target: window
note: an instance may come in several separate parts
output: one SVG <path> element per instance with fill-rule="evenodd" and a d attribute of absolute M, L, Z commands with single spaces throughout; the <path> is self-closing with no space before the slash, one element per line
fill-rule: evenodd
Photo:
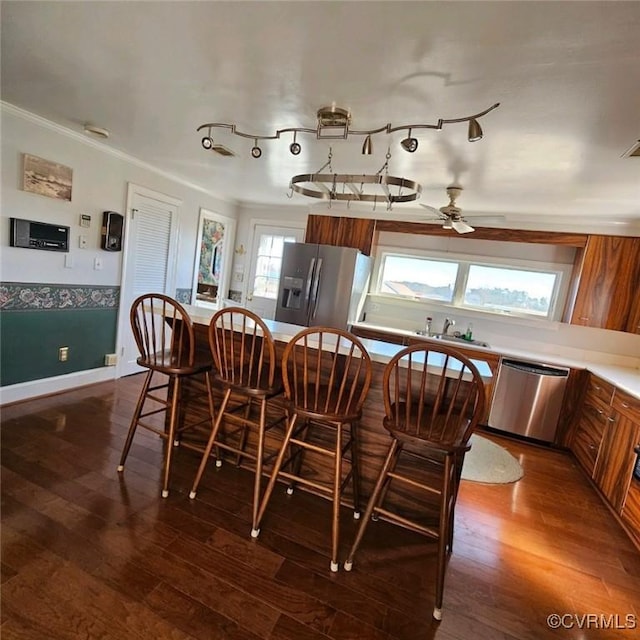
<path fill-rule="evenodd" d="M 553 319 L 565 267 L 557 264 L 526 263 L 521 260 L 448 255 L 442 259 L 432 250 L 429 256 L 411 255 L 407 253 L 383 251 L 379 259 L 376 294 L 401 299 L 422 300 L 494 313 Z"/>
<path fill-rule="evenodd" d="M 458 270 L 458 264 L 454 262 L 437 261 L 414 257 L 395 255 L 388 255 L 383 258 L 379 288 L 379 292 L 404 297 L 420 298 L 452 302 Z"/>
<path fill-rule="evenodd" d="M 277 298 L 278 289 L 284 242 L 296 242 L 295 236 L 287 236 L 267 234 L 261 234 L 257 255 L 253 288 L 253 295 L 273 299 Z"/>
<path fill-rule="evenodd" d="M 555 290 L 556 282 L 558 278 L 556 273 L 525 270 L 495 266 L 486 266 L 470 263 L 463 298 L 463 306 L 469 306 L 487 310 L 512 313 L 524 313 L 548 318 L 550 312 Z"/>

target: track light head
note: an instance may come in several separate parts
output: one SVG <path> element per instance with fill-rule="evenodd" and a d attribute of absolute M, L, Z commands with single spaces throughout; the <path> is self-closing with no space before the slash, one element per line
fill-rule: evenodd
<path fill-rule="evenodd" d="M 363 144 L 362 151 L 362 155 L 371 155 L 372 153 L 372 144 L 371 135 L 367 135 Z"/>
<path fill-rule="evenodd" d="M 291 154 L 295 156 L 299 155 L 301 151 L 301 146 L 298 142 L 294 142 L 290 144 L 289 149 Z"/>
<path fill-rule="evenodd" d="M 468 137 L 468 142 L 474 142 L 479 140 L 483 138 L 483 133 L 482 129 L 480 125 L 476 119 L 469 120 Z"/>
<path fill-rule="evenodd" d="M 401 141 L 401 145 L 404 150 L 410 153 L 414 153 L 418 147 L 418 140 L 415 138 L 410 136 L 410 131 L 409 136 Z"/>
<path fill-rule="evenodd" d="M 251 154 L 253 158 L 260 158 L 262 154 L 262 150 L 261 149 L 257 144 L 257 138 L 254 142 L 254 145 L 251 150 Z"/>
<path fill-rule="evenodd" d="M 213 140 L 210 136 L 206 136 L 202 138 L 201 142 L 202 146 L 205 150 L 209 150 L 213 148 L 214 141 Z"/>

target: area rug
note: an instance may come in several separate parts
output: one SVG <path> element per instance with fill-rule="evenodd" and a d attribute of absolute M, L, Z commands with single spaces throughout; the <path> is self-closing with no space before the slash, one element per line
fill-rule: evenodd
<path fill-rule="evenodd" d="M 517 482 L 523 475 L 521 464 L 506 449 L 479 435 L 473 434 L 470 441 L 472 446 L 465 456 L 462 472 L 462 479 L 484 483 L 499 484 Z"/>

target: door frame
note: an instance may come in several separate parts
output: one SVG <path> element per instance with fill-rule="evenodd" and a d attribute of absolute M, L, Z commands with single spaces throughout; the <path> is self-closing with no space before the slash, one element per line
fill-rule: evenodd
<path fill-rule="evenodd" d="M 131 331 L 129 316 L 130 310 L 127 304 L 121 304 L 131 296 L 125 286 L 127 282 L 128 269 L 131 268 L 132 258 L 131 252 L 133 248 L 129 231 L 131 227 L 134 198 L 141 196 L 161 202 L 176 208 L 175 220 L 172 220 L 169 241 L 169 255 L 164 293 L 173 296 L 175 291 L 175 282 L 177 266 L 180 209 L 182 205 L 182 200 L 176 197 L 130 182 L 128 182 L 127 190 L 123 232 L 124 234 L 120 287 L 120 298 L 117 323 L 116 344 L 117 362 L 115 372 L 116 379 L 132 372 L 125 370 L 123 359 L 125 336 L 129 336 Z"/>
<path fill-rule="evenodd" d="M 307 221 L 305 216 L 305 219 L 299 222 L 290 220 L 279 220 L 259 218 L 252 218 L 249 222 L 248 247 L 246 255 L 247 260 L 244 266 L 244 285 L 242 289 L 242 304 L 246 307 L 248 300 L 248 296 L 253 293 L 248 290 L 253 287 L 253 281 L 255 276 L 256 254 L 259 244 L 256 237 L 256 232 L 259 227 L 280 228 L 293 231 L 301 231 L 300 237 L 302 242 L 304 241 Z"/>

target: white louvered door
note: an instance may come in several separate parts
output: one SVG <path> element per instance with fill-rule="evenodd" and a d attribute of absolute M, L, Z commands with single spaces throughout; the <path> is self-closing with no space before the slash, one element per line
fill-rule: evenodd
<path fill-rule="evenodd" d="M 119 377 L 143 370 L 135 363 L 139 354 L 131 330 L 129 318 L 129 310 L 133 301 L 141 294 L 153 292 L 174 295 L 175 288 L 174 284 L 176 256 L 179 200 L 135 185 L 130 185 L 129 190 L 125 234 L 122 283 L 121 290 L 118 336 L 118 360 L 117 373 Z"/>

